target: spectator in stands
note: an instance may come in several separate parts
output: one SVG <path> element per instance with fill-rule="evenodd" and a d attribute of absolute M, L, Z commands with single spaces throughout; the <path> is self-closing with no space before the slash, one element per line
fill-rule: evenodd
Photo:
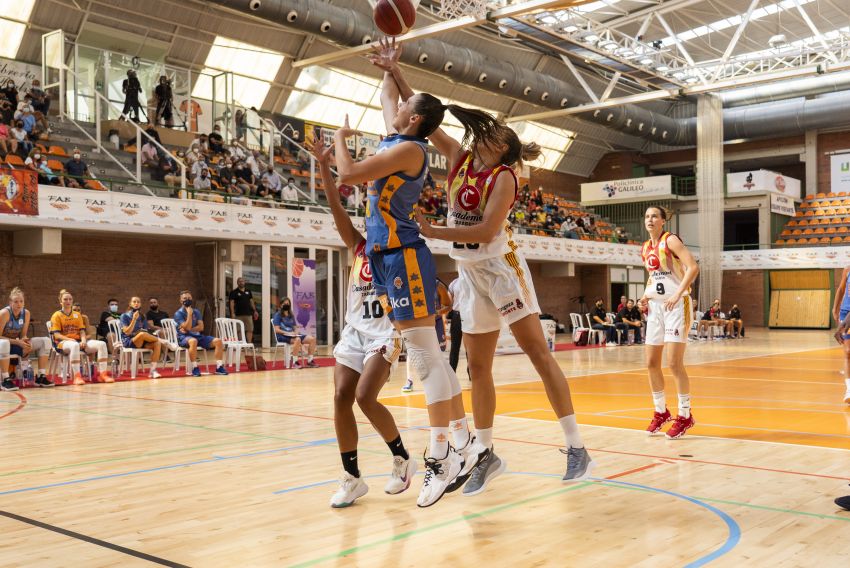
<path fill-rule="evenodd" d="M 252 292 L 246 288 L 246 283 L 245 278 L 241 277 L 237 279 L 237 287 L 232 290 L 228 296 L 228 300 L 231 317 L 240 321 L 244 324 L 247 342 L 253 344 L 254 321 L 258 319 L 259 315 L 254 302 Z"/>
<path fill-rule="evenodd" d="M 222 181 L 222 183 L 226 183 L 232 178 L 234 174 L 232 166 L 232 161 L 229 156 L 229 152 L 225 151 L 225 156 L 218 162 L 216 166 L 218 169 L 218 176 Z"/>
<path fill-rule="evenodd" d="M 234 124 L 235 136 L 234 141 L 241 141 L 245 134 L 245 115 L 242 109 L 237 109 L 234 115 Z"/>
<path fill-rule="evenodd" d="M 153 139 L 146 139 L 146 140 L 141 149 L 141 157 L 143 166 L 152 170 L 158 169 L 159 159 L 158 150 Z"/>
<path fill-rule="evenodd" d="M 157 297 L 151 297 L 149 300 L 149 309 L 145 315 L 148 326 L 149 329 L 157 331 L 162 329 L 162 320 L 167 319 L 169 316 L 167 312 L 159 309 L 159 303 Z"/>
<path fill-rule="evenodd" d="M 29 140 L 28 135 L 24 128 L 23 120 L 16 120 L 15 125 L 10 131 L 12 137 L 17 144 L 20 154 L 27 155 L 31 152 L 35 145 Z"/>
<path fill-rule="evenodd" d="M 18 104 L 18 91 L 13 78 L 9 78 L 3 87 L 0 91 L 9 102 L 14 110 L 16 109 Z"/>
<path fill-rule="evenodd" d="M 72 158 L 65 162 L 66 182 L 67 187 L 80 188 L 85 186 L 85 182 L 84 177 L 91 177 L 86 163 L 81 160 L 81 152 L 78 148 L 74 148 L 72 154 Z"/>
<path fill-rule="evenodd" d="M 139 114 L 140 108 L 139 96 L 142 92 L 142 88 L 134 70 L 130 68 L 127 72 L 127 78 L 122 81 L 122 91 L 125 95 L 125 100 L 123 109 L 120 118 L 122 120 L 127 119 L 131 119 L 136 123 L 140 122 Z"/>
<path fill-rule="evenodd" d="M 606 346 L 615 346 L 617 343 L 617 335 L 614 323 L 607 323 L 607 314 L 604 307 L 604 301 L 602 298 L 598 298 L 591 312 L 591 329 L 605 331 L 606 335 Z"/>
<path fill-rule="evenodd" d="M 5 158 L 8 153 L 17 154 L 18 144 L 17 139 L 12 135 L 11 131 L 5 122 L 0 122 L 0 150 Z"/>
<path fill-rule="evenodd" d="M 25 161 L 25 167 L 37 172 L 39 183 L 54 185 L 65 186 L 64 177 L 55 175 L 51 168 L 47 165 L 47 158 L 37 149 L 33 149 Z"/>
<path fill-rule="evenodd" d="M 595 220 L 592 216 L 588 215 L 585 219 L 585 228 L 587 232 L 590 237 L 595 237 L 599 236 L 598 230 Z"/>
<path fill-rule="evenodd" d="M 275 334 L 279 343 L 286 343 L 291 345 L 294 359 L 301 356 L 304 346 L 307 347 L 308 358 L 307 367 L 315 367 L 319 366 L 313 361 L 316 348 L 316 339 L 310 335 L 296 333 L 298 325 L 291 308 L 291 300 L 284 298 L 280 304 L 279 311 L 274 314 L 272 322 Z M 300 368 L 300 364 L 296 359 L 292 366 L 296 368 Z"/>
<path fill-rule="evenodd" d="M 615 313 L 618 313 L 626 306 L 628 298 L 624 295 L 623 294 L 620 298 L 620 301 L 616 308 Z"/>
<path fill-rule="evenodd" d="M 246 156 L 244 151 L 240 144 L 236 140 L 232 140 L 228 149 L 234 164 L 239 160 L 243 160 Z"/>
<path fill-rule="evenodd" d="M 208 144 L 210 149 L 212 153 L 217 154 L 224 152 L 224 140 L 221 134 L 221 128 L 219 124 L 216 124 L 213 129 L 213 132 L 209 134 L 208 139 Z"/>
<path fill-rule="evenodd" d="M 740 309 L 738 305 L 734 304 L 729 312 L 727 321 L 728 323 L 728 328 L 727 333 L 731 336 L 737 338 L 743 337 L 743 328 L 744 326 Z"/>
<path fill-rule="evenodd" d="M 249 168 L 255 179 L 257 180 L 261 177 L 262 165 L 260 157 L 260 154 L 258 150 L 252 150 L 251 154 L 246 160 L 246 164 Z M 256 180 L 254 183 L 257 184 Z"/>
<path fill-rule="evenodd" d="M 200 191 L 211 191 L 211 180 L 209 175 L 209 171 L 207 167 L 203 166 L 200 171 L 200 174 L 196 176 L 193 181 L 193 186 L 195 190 Z"/>
<path fill-rule="evenodd" d="M 119 310 L 119 305 L 118 300 L 114 298 L 109 298 L 107 309 L 101 313 L 99 323 L 97 327 L 97 337 L 106 340 L 106 341 L 111 353 L 111 348 L 113 341 L 108 325 L 110 321 L 120 321 L 121 313 Z"/>
<path fill-rule="evenodd" d="M 7 124 L 12 124 L 14 119 L 15 108 L 9 100 L 0 92 L 0 122 Z"/>
<path fill-rule="evenodd" d="M 188 356 L 187 373 L 191 367 L 191 375 L 197 377 L 202 375 L 196 364 L 198 347 L 205 349 L 214 349 L 214 355 L 216 362 L 215 375 L 229 375 L 223 365 L 223 344 L 220 338 L 203 335 L 204 323 L 200 310 L 193 307 L 193 297 L 191 291 L 185 289 L 180 295 L 181 308 L 173 316 L 177 327 L 178 345 L 188 350 Z"/>
<path fill-rule="evenodd" d="M 180 171 L 179 166 L 175 160 L 163 152 L 159 157 L 159 161 L 157 167 L 152 170 L 151 176 L 154 181 L 160 181 L 164 182 L 171 187 L 175 187 L 180 184 Z"/>
<path fill-rule="evenodd" d="M 31 86 L 27 94 L 31 97 L 33 109 L 46 115 L 49 111 L 51 98 L 49 96 L 41 87 L 39 79 L 34 79 L 31 84 Z"/>
<path fill-rule="evenodd" d="M 634 300 L 628 299 L 618 312 L 615 322 L 625 324 L 624 333 L 625 340 L 627 341 L 628 331 L 630 329 L 634 330 L 634 342 L 638 344 L 643 342 L 642 335 L 643 323 L 640 311 L 635 305 Z"/>
<path fill-rule="evenodd" d="M 282 190 L 281 178 L 274 169 L 273 165 L 270 163 L 267 167 L 266 171 L 262 174 L 261 183 L 262 188 L 260 191 L 260 196 L 269 197 L 275 199 L 280 199 Z"/>
<path fill-rule="evenodd" d="M 36 119 L 32 112 L 32 108 L 28 103 L 28 99 L 21 103 L 19 110 L 15 113 L 14 118 L 22 123 L 22 127 L 26 131 L 29 138 L 34 141 L 38 139 L 38 136 L 36 128 Z"/>
<path fill-rule="evenodd" d="M 281 200 L 289 202 L 297 202 L 299 198 L 298 188 L 293 177 L 289 177 L 286 186 L 282 187 Z"/>
<path fill-rule="evenodd" d="M 74 371 L 74 385 L 84 385 L 85 381 L 79 371 L 80 367 L 80 355 L 81 351 L 98 358 L 99 377 L 102 382 L 111 383 L 115 381 L 107 369 L 108 354 L 107 345 L 102 341 L 88 338 L 82 314 L 73 310 L 73 296 L 65 289 L 60 291 L 59 298 L 61 306 L 51 317 L 51 334 L 55 347 L 69 356 L 71 367 Z"/>
<path fill-rule="evenodd" d="M 150 379 L 157 379 L 161 376 L 156 369 L 161 353 L 161 342 L 154 334 L 154 330 L 150 329 L 147 321 L 141 310 L 141 298 L 133 296 L 130 300 L 128 307 L 128 311 L 120 316 L 121 333 L 123 334 L 123 344 L 124 348 L 147 349 L 151 350 L 150 367 Z"/>
<path fill-rule="evenodd" d="M 623 227 L 616 227 L 615 232 L 615 237 L 617 242 L 624 244 L 628 242 L 628 237 Z"/>
<path fill-rule="evenodd" d="M 236 177 L 246 196 L 250 196 L 256 194 L 256 185 L 257 181 L 250 168 L 241 161 L 239 161 L 234 168 Z"/>

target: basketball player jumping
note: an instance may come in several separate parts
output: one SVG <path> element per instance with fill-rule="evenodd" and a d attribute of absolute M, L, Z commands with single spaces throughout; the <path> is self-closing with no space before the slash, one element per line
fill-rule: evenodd
<path fill-rule="evenodd" d="M 677 385 L 678 393 L 678 416 L 665 435 L 671 439 L 681 437 L 696 424 L 691 413 L 689 378 L 683 361 L 693 314 L 690 296 L 690 287 L 700 271 L 695 260 L 680 238 L 664 229 L 669 216 L 664 208 L 652 206 L 645 211 L 645 226 L 651 238 L 643 244 L 642 256 L 649 278 L 643 297 L 639 301 L 640 309 L 647 314 L 646 338 L 647 364 L 651 389 L 655 408 L 655 414 L 647 430 L 650 435 L 660 432 L 663 425 L 673 419 L 667 409 L 664 389 L 665 383 L 662 371 L 662 354 L 666 345 L 668 352 L 668 363 Z"/>

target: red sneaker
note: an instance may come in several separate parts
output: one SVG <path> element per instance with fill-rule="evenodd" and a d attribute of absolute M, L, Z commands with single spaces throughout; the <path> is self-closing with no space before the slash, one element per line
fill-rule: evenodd
<path fill-rule="evenodd" d="M 669 429 L 666 434 L 667 439 L 677 439 L 683 437 L 687 431 L 695 425 L 695 421 L 692 414 L 687 419 L 681 416 L 677 416 L 673 425 Z"/>
<path fill-rule="evenodd" d="M 669 410 L 665 408 L 664 413 L 655 412 L 654 416 L 650 424 L 647 428 L 647 431 L 649 435 L 655 434 L 661 431 L 662 426 L 672 420 Z"/>

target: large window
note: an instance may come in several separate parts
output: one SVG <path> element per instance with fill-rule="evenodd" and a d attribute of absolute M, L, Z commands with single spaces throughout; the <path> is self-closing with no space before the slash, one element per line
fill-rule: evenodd
<path fill-rule="evenodd" d="M 223 71 L 233 72 L 233 99 L 239 104 L 245 107 L 261 107 L 270 88 L 270 83 L 276 76 L 284 58 L 282 54 L 256 46 L 217 35 L 205 62 L 205 67 L 194 88 L 192 97 L 211 100 L 213 96 L 212 76 L 218 75 Z"/>
<path fill-rule="evenodd" d="M 0 0 L 0 57 L 15 59 L 25 30 L 36 0 Z"/>

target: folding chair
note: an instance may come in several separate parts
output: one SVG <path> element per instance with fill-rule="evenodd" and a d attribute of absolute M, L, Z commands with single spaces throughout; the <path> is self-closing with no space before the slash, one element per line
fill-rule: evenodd
<path fill-rule="evenodd" d="M 224 344 L 226 351 L 226 356 L 225 365 L 232 366 L 238 370 L 241 365 L 242 350 L 250 350 L 255 357 L 256 355 L 256 350 L 254 345 L 246 341 L 246 334 L 243 322 L 237 319 L 229 318 L 216 318 L 216 327 L 218 336 Z"/>
<path fill-rule="evenodd" d="M 139 364 L 144 370 L 144 354 L 152 354 L 152 350 L 140 348 L 130 348 L 124 346 L 124 336 L 121 324 L 119 320 L 109 320 L 108 325 L 109 329 L 113 336 L 113 357 L 117 357 L 119 364 L 118 375 L 123 375 L 129 361 L 131 379 L 135 379 L 137 375 L 137 371 Z"/>
<path fill-rule="evenodd" d="M 572 332 L 573 341 L 576 342 L 578 332 L 583 331 L 590 331 L 582 322 L 581 314 L 575 313 L 570 313 Z"/>
<path fill-rule="evenodd" d="M 279 342 L 277 338 L 277 334 L 274 329 L 274 322 L 272 317 L 271 319 L 271 334 L 274 341 L 272 355 L 272 359 L 274 360 L 277 350 L 281 347 L 284 351 L 284 368 L 291 368 L 291 344 Z"/>
<path fill-rule="evenodd" d="M 606 320 L 610 323 L 615 324 L 616 320 L 616 315 L 611 312 L 606 312 Z M 621 337 L 623 332 L 623 330 L 615 327 L 617 335 L 617 340 L 618 344 L 622 343 Z M 627 342 L 628 340 L 628 330 L 627 332 Z"/>
<path fill-rule="evenodd" d="M 47 320 L 46 325 L 53 347 L 49 354 L 47 376 L 56 376 L 59 380 L 59 384 L 67 384 L 72 382 L 73 370 L 69 355 L 59 348 L 54 337 L 54 333 L 51 322 Z M 91 372 L 89 359 L 87 354 L 81 348 L 80 356 L 81 375 L 91 381 Z"/>
<path fill-rule="evenodd" d="M 608 342 L 605 338 L 605 330 L 601 330 L 593 329 L 592 325 L 594 324 L 592 317 L 590 313 L 586 313 L 587 327 L 590 331 L 589 342 L 590 344 L 590 338 L 596 336 L 596 343 L 601 345 L 604 342 Z"/>
<path fill-rule="evenodd" d="M 174 319 L 169 318 L 162 320 L 162 327 L 165 337 L 167 349 L 174 353 L 174 370 L 177 371 L 180 365 L 180 353 L 186 353 L 185 359 L 186 363 L 186 368 L 188 371 L 188 350 L 179 345 L 177 333 L 177 326 Z M 198 345 L 198 351 L 204 353 L 204 363 L 208 370 L 209 364 L 207 350 Z"/>

